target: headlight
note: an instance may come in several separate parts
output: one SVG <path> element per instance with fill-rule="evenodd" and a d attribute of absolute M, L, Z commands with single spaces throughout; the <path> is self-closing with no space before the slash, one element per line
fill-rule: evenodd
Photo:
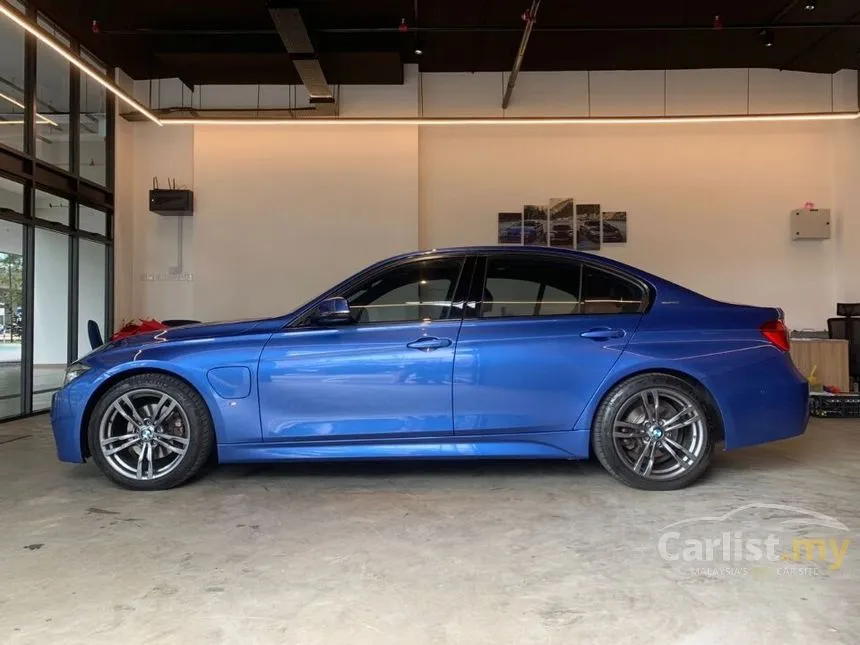
<path fill-rule="evenodd" d="M 71 363 L 66 369 L 65 372 L 63 386 L 67 385 L 89 370 L 89 366 L 79 362 Z"/>

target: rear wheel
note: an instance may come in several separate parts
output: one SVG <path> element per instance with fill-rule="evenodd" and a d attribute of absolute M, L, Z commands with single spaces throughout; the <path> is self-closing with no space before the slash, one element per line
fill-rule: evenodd
<path fill-rule="evenodd" d="M 102 396 L 92 413 L 88 429 L 88 442 L 91 455 L 103 474 L 121 487 L 138 490 L 162 490 L 181 485 L 197 474 L 212 452 L 214 446 L 212 424 L 205 403 L 197 392 L 185 382 L 165 374 L 150 373 L 132 376 L 116 384 Z"/>
<path fill-rule="evenodd" d="M 595 454 L 609 473 L 627 485 L 644 490 L 674 490 L 686 487 L 702 475 L 710 463 L 714 446 L 714 433 L 709 423 L 707 398 L 700 389 L 677 377 L 658 373 L 637 376 L 621 383 L 611 390 L 598 409 L 592 431 L 592 443 Z"/>

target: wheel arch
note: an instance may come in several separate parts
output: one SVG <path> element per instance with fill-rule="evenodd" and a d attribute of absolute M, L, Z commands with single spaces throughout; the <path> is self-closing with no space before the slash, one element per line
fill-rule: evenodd
<path fill-rule="evenodd" d="M 644 367 L 635 371 L 623 373 L 613 380 L 607 380 L 599 394 L 589 406 L 589 414 L 587 426 L 590 433 L 594 423 L 595 413 L 603 402 L 617 386 L 634 378 L 649 374 L 661 374 L 675 377 L 684 381 L 703 392 L 711 426 L 715 431 L 715 441 L 723 441 L 725 437 L 725 425 L 724 418 L 716 399 L 710 390 L 701 379 L 689 373 L 676 369 L 661 367 Z"/>
<path fill-rule="evenodd" d="M 141 366 L 121 371 L 112 375 L 99 385 L 93 392 L 86 403 L 81 419 L 79 430 L 79 437 L 81 454 L 84 458 L 91 457 L 87 439 L 89 425 L 93 410 L 105 393 L 116 384 L 131 377 L 146 374 L 162 374 L 182 381 L 196 392 L 204 402 L 208 414 L 215 428 L 213 413 L 207 397 L 187 378 L 177 372 L 158 367 L 148 366 Z"/>

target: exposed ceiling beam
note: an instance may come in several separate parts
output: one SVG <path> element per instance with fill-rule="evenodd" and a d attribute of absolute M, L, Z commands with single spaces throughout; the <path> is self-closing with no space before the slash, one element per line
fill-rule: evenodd
<path fill-rule="evenodd" d="M 269 11 L 278 32 L 298 74 L 309 95 L 311 105 L 320 110 L 320 115 L 333 115 L 335 111 L 335 99 L 331 89 L 328 84 L 298 8 L 282 8 L 270 7 Z"/>
<path fill-rule="evenodd" d="M 533 31 L 543 33 L 635 32 L 668 32 L 715 31 L 713 23 L 696 24 L 604 25 L 597 24 L 581 25 L 534 26 Z M 101 33 L 107 36 L 178 37 L 222 36 L 229 37 L 254 36 L 269 36 L 278 34 L 277 29 L 173 29 L 139 28 L 128 30 L 116 30 L 104 29 Z M 721 24 L 719 31 L 754 31 L 766 28 L 782 30 L 802 30 L 836 28 L 860 28 L 860 22 L 842 21 L 780 23 L 774 20 L 757 23 Z M 522 33 L 521 27 L 483 25 L 463 25 L 459 26 L 435 26 L 429 27 L 409 26 L 408 33 Z M 337 35 L 395 33 L 403 33 L 400 27 L 383 26 L 385 27 L 327 28 L 316 29 L 314 33 Z"/>
<path fill-rule="evenodd" d="M 530 37 L 536 21 L 538 10 L 540 6 L 540 0 L 533 0 L 527 13 L 522 16 L 526 23 L 522 36 L 518 51 L 508 81 L 502 101 L 502 110 L 508 107 L 526 51 Z"/>

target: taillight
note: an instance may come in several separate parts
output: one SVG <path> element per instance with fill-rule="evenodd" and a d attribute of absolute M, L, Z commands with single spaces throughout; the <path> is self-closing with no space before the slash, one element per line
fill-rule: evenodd
<path fill-rule="evenodd" d="M 790 343 L 788 330 L 782 320 L 769 321 L 763 324 L 760 329 L 763 336 L 771 343 L 779 349 L 783 351 L 789 351 L 790 347 Z"/>

